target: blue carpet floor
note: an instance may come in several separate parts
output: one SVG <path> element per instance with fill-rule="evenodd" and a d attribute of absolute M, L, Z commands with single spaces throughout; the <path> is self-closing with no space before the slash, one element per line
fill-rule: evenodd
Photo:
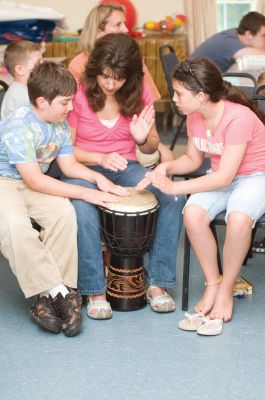
<path fill-rule="evenodd" d="M 32 300 L 25 300 L 5 259 L 0 256 L 0 400 L 141 400 L 169 400 L 173 399 L 188 400 L 198 399 L 231 400 L 238 399 L 242 400 L 263 399 L 265 388 L 265 371 L 264 364 L 265 342 L 265 315 L 264 311 L 265 293 L 265 255 L 255 255 L 242 270 L 242 275 L 254 284 L 253 294 L 241 299 L 235 299 L 235 310 L 233 320 L 225 325 L 222 335 L 215 337 L 202 337 L 193 332 L 185 332 L 177 329 L 177 323 L 183 316 L 181 309 L 181 290 L 183 250 L 183 238 L 178 255 L 177 269 L 178 283 L 176 289 L 172 294 L 176 297 L 177 309 L 174 313 L 163 315 L 152 312 L 148 306 L 140 311 L 132 312 L 114 312 L 113 319 L 106 321 L 94 321 L 86 317 L 86 311 L 83 307 L 84 322 L 80 334 L 73 338 L 67 338 L 62 333 L 57 335 L 46 332 L 32 322 L 27 311 Z M 192 310 L 203 289 L 203 279 L 196 260 L 192 254 L 191 261 L 189 312 Z"/>

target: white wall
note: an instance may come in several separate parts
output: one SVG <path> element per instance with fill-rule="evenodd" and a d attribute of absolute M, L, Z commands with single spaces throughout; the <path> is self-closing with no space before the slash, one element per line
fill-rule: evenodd
<path fill-rule="evenodd" d="M 94 6 L 98 4 L 99 0 L 17 0 L 17 3 L 24 3 L 33 5 L 50 7 L 64 14 L 66 18 L 66 23 L 69 31 L 74 31 L 82 27 L 87 14 Z M 142 26 L 144 21 L 151 20 L 158 21 L 164 18 L 166 15 L 179 14 L 183 14 L 183 0 L 131 0 L 137 10 L 138 20 L 138 26 Z"/>

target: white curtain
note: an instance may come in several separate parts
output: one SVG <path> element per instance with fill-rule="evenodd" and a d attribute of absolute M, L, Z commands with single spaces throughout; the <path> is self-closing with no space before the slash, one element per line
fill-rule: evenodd
<path fill-rule="evenodd" d="M 263 14 L 265 14 L 265 0 L 252 0 L 251 9 L 255 11 L 259 12 Z"/>
<path fill-rule="evenodd" d="M 190 54 L 200 44 L 215 33 L 217 32 L 217 19 L 216 4 L 216 0 L 183 0 L 185 13 L 188 19 L 188 23 L 187 27 L 188 33 L 188 40 Z"/>

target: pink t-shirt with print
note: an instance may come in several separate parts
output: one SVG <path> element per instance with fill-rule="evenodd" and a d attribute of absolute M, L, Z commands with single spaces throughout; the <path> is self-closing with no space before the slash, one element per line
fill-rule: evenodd
<path fill-rule="evenodd" d="M 112 128 L 108 128 L 101 123 L 96 114 L 92 109 L 89 104 L 82 86 L 78 84 L 77 92 L 74 97 L 73 104 L 74 109 L 69 113 L 68 120 L 71 127 L 76 128 L 76 145 L 81 148 L 87 151 L 106 154 L 107 153 L 117 152 L 129 160 L 138 160 L 135 153 L 136 147 L 130 132 L 130 126 L 131 118 L 127 118 L 121 115 L 120 116 L 115 124 Z M 152 100 L 150 91 L 147 85 L 144 82 L 143 87 L 143 97 L 144 105 L 148 105 L 152 104 Z"/>
<path fill-rule="evenodd" d="M 188 115 L 187 120 L 187 126 L 188 136 L 193 138 L 195 146 L 201 151 L 209 153 L 211 160 L 211 167 L 213 171 L 217 171 L 219 166 L 219 162 L 226 144 L 230 145 L 247 143 L 246 151 L 236 175 L 247 175 L 259 172 L 265 172 L 265 127 L 263 123 L 249 108 L 239 104 L 225 101 L 224 110 L 222 117 L 212 137 L 206 137 L 206 127 L 201 115 L 198 113 Z"/>

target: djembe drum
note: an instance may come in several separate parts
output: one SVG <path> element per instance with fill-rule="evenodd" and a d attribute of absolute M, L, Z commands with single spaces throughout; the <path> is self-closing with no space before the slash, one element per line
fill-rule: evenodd
<path fill-rule="evenodd" d="M 160 164 L 161 160 L 161 155 L 158 149 L 154 153 L 150 154 L 143 153 L 138 149 L 140 148 L 136 148 L 136 154 L 137 158 L 141 165 L 152 170 Z"/>
<path fill-rule="evenodd" d="M 102 238 L 111 255 L 107 279 L 107 298 L 114 310 L 125 311 L 133 311 L 142 308 L 146 305 L 145 286 L 145 271 L 143 265 L 143 255 L 149 248 L 154 238 L 159 207 L 159 203 L 153 194 L 147 190 L 137 191 L 131 188 L 128 188 L 130 195 L 122 198 L 122 201 L 118 203 L 108 203 L 106 207 L 99 207 L 100 213 L 100 226 Z"/>

